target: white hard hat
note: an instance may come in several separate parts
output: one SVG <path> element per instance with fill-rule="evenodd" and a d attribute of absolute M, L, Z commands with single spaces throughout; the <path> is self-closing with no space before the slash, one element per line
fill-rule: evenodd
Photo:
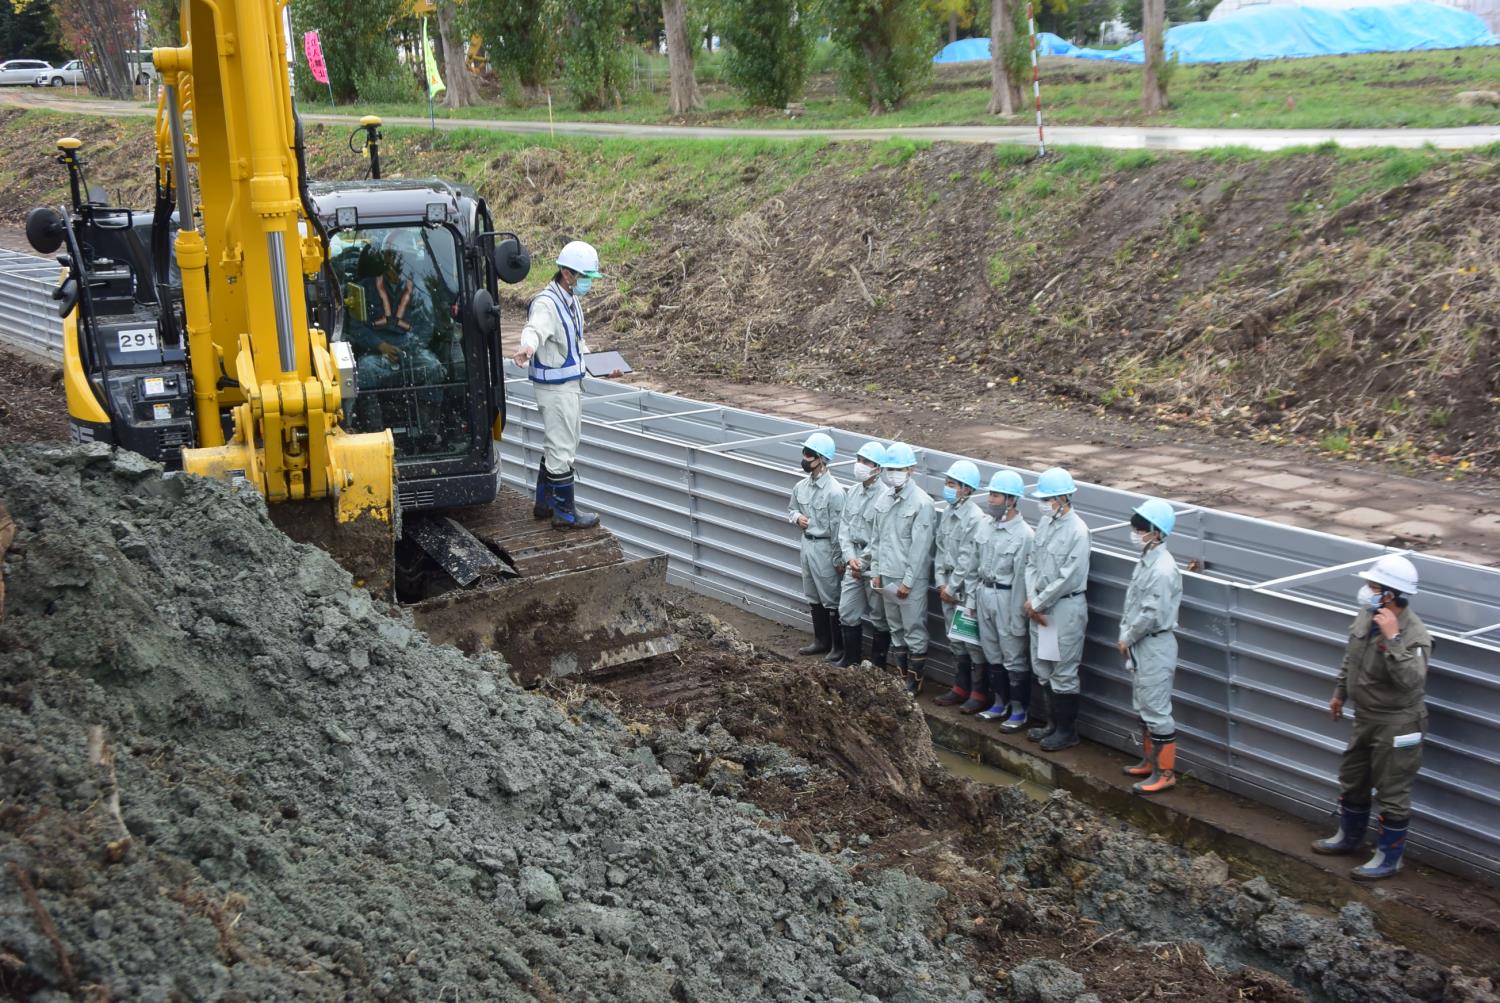
<path fill-rule="evenodd" d="M 567 243 L 560 252 L 556 261 L 559 266 L 568 268 L 591 278 L 599 278 L 603 276 L 599 269 L 599 257 L 596 249 L 586 242 L 574 240 Z"/>
<path fill-rule="evenodd" d="M 1419 577 L 1415 567 L 1407 558 L 1397 555 L 1388 555 L 1377 560 L 1373 566 L 1355 575 L 1373 584 L 1384 586 L 1405 595 L 1415 595 L 1418 590 Z"/>

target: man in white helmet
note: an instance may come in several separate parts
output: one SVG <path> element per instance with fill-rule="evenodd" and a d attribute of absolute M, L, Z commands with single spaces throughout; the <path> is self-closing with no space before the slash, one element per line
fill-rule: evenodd
<path fill-rule="evenodd" d="M 565 245 L 557 257 L 558 268 L 551 282 L 532 300 L 513 361 L 528 372 L 544 427 L 544 458 L 538 469 L 533 516 L 551 519 L 555 529 L 587 528 L 598 524 L 598 515 L 577 512 L 574 493 L 574 464 L 580 439 L 582 390 L 585 368 L 584 318 L 579 300 L 590 291 L 593 281 L 601 277 L 597 251 L 589 243 L 574 240 Z"/>
<path fill-rule="evenodd" d="M 1359 575 L 1365 582 L 1356 595 L 1357 610 L 1329 708 L 1332 719 L 1341 720 L 1346 700 L 1357 707 L 1352 734 L 1340 764 L 1340 829 L 1331 837 L 1314 842 L 1312 849 L 1322 854 L 1349 854 L 1357 851 L 1364 841 L 1371 811 L 1373 788 L 1380 805 L 1380 832 L 1373 858 L 1350 872 L 1355 879 L 1374 880 L 1393 876 L 1401 867 L 1411 810 L 1411 789 L 1420 767 L 1428 720 L 1425 708 L 1425 682 L 1433 641 L 1425 626 L 1409 606 L 1409 597 L 1417 593 L 1418 575 L 1413 563 L 1398 555 L 1387 555 Z"/>
<path fill-rule="evenodd" d="M 809 604 L 815 637 L 813 642 L 798 650 L 798 655 L 812 655 L 836 652 L 840 661 L 843 656 L 842 634 L 833 630 L 833 618 L 839 602 L 840 573 L 836 566 L 839 554 L 837 541 L 844 505 L 844 490 L 827 469 L 835 454 L 835 442 L 826 432 L 813 432 L 802 444 L 801 470 L 807 475 L 794 486 L 789 503 L 788 520 L 801 531 L 800 562 L 804 594 Z"/>

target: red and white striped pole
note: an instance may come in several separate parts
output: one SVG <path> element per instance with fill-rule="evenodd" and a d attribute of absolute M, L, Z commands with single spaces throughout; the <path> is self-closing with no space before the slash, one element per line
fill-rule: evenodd
<path fill-rule="evenodd" d="M 1036 24 L 1034 16 L 1034 5 L 1033 0 L 1028 0 L 1027 8 L 1030 36 L 1030 49 L 1033 74 L 1033 87 L 1039 144 L 1038 157 L 1046 154 L 1040 93 L 1039 70 Z"/>

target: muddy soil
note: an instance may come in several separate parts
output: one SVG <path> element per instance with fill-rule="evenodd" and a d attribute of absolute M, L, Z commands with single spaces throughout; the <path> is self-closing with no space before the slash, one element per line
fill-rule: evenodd
<path fill-rule="evenodd" d="M 66 404 L 61 381 L 61 369 L 55 366 L 0 350 L 0 445 L 42 441 L 60 441 L 68 438 Z"/>
<path fill-rule="evenodd" d="M 1486 980 L 1468 980 L 1379 939 L 1369 910 L 1352 904 L 1336 917 L 1315 916 L 1259 879 L 1244 883 L 1229 880 L 1227 866 L 1212 854 L 1195 857 L 1088 810 L 1060 791 L 1039 804 L 1018 789 L 990 787 L 951 775 L 937 763 L 926 724 L 893 676 L 868 668 L 852 671 L 827 668 L 815 660 L 792 660 L 755 648 L 732 625 L 700 610 L 680 610 L 676 622 L 688 664 L 670 662 L 570 691 L 569 699 L 598 698 L 629 724 L 679 782 L 697 784 L 718 796 L 753 803 L 802 846 L 825 853 L 858 853 L 855 874 L 897 868 L 945 888 L 932 936 L 996 999 L 1071 998 L 1064 989 L 1032 995 L 1032 980 L 1040 971 L 1109 1002 L 1176 996 L 1198 1000 L 1301 1000 L 1495 999 Z"/>

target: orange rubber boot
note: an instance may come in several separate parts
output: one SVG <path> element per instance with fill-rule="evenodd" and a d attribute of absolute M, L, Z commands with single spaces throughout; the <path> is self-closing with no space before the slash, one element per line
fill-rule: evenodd
<path fill-rule="evenodd" d="M 1154 770 L 1149 779 L 1133 784 L 1133 789 L 1137 794 L 1148 795 L 1163 792 L 1175 786 L 1176 779 L 1175 768 L 1175 741 L 1166 741 L 1158 744 L 1155 749 Z"/>
<path fill-rule="evenodd" d="M 1123 767 L 1122 771 L 1125 775 L 1144 778 L 1149 776 L 1154 772 L 1152 752 L 1153 746 L 1149 730 L 1143 729 L 1142 734 L 1142 761 L 1136 764 Z"/>

